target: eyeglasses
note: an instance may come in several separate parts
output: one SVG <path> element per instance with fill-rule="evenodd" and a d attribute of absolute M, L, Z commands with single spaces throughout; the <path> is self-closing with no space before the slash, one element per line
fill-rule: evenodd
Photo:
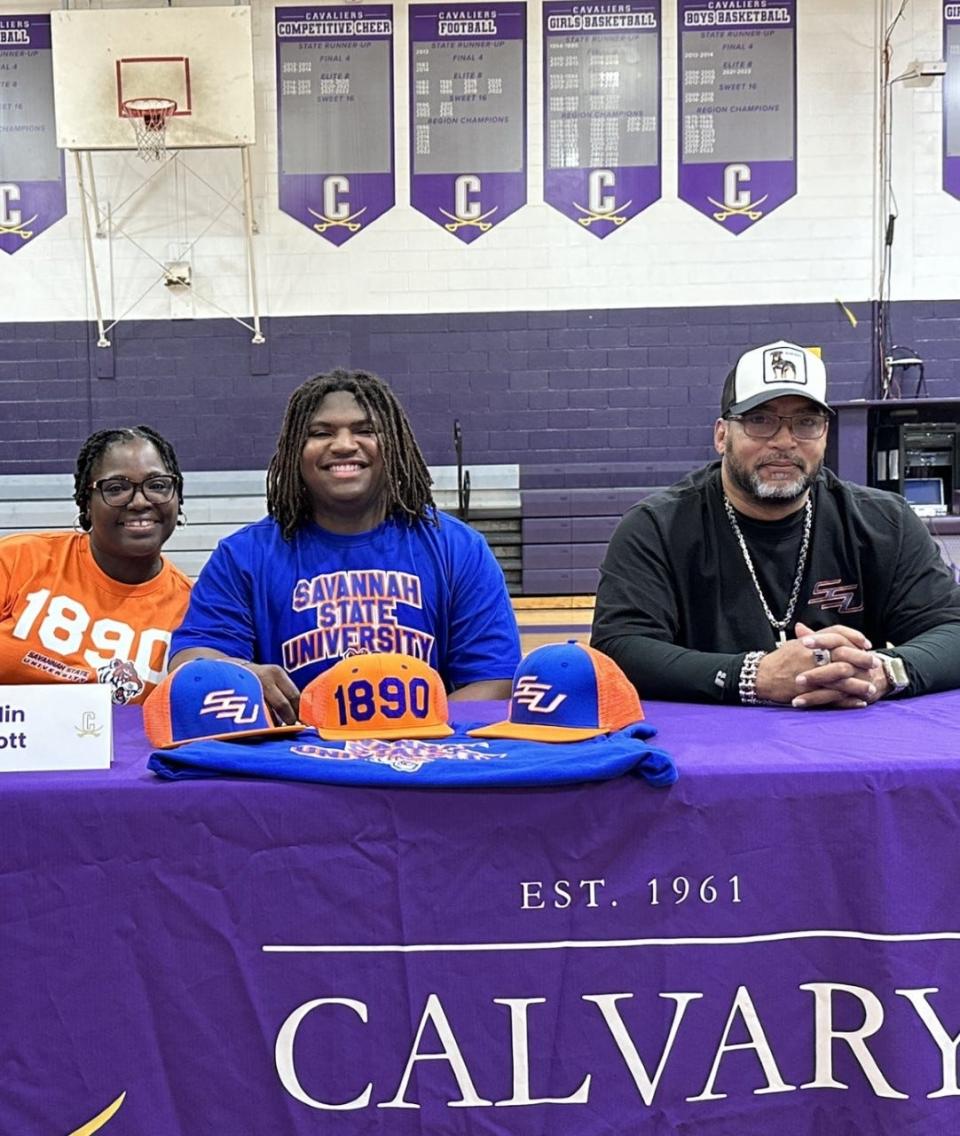
<path fill-rule="evenodd" d="M 131 503 L 138 489 L 147 501 L 156 504 L 167 504 L 173 497 L 177 487 L 177 479 L 172 476 L 158 475 L 137 483 L 124 478 L 112 478 L 100 479 L 88 487 L 97 490 L 105 503 L 109 506 L 119 508 Z"/>
<path fill-rule="evenodd" d="M 770 439 L 780 432 L 782 422 L 787 424 L 792 434 L 797 440 L 810 441 L 820 439 L 825 432 L 828 420 L 826 416 L 818 413 L 803 413 L 792 415 L 780 415 L 766 411 L 759 410 L 741 414 L 729 414 L 726 418 L 741 422 L 744 432 L 750 437 L 757 439 Z"/>

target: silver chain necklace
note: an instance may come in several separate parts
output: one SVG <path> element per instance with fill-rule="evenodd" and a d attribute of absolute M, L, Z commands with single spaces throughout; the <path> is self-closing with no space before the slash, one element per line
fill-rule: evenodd
<path fill-rule="evenodd" d="M 742 532 L 736 518 L 734 509 L 725 493 L 723 499 L 727 517 L 740 548 L 741 552 L 766 618 L 774 630 L 778 632 L 779 646 L 787 642 L 786 632 L 794 613 L 803 579 L 811 537 L 813 512 L 812 497 L 808 494 L 805 504 L 805 513 L 802 537 L 794 583 L 784 616 L 780 619 L 775 618 L 764 595 Z"/>

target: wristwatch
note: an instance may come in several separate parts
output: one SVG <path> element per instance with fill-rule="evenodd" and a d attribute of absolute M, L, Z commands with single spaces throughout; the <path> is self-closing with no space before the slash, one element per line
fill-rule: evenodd
<path fill-rule="evenodd" d="M 896 695 L 901 693 L 909 687 L 909 679 L 904 660 L 898 656 L 882 653 L 878 653 L 884 673 L 890 688 L 886 694 L 891 695 Z"/>

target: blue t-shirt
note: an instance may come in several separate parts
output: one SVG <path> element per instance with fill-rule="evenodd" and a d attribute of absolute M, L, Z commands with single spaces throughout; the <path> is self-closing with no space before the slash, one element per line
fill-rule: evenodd
<path fill-rule="evenodd" d="M 348 653 L 397 652 L 419 657 L 437 670 L 450 691 L 480 680 L 511 679 L 520 657 L 518 630 L 500 568 L 481 534 L 454 518 L 438 512 L 439 526 L 388 519 L 372 531 L 347 535 L 331 533 L 312 523 L 302 525 L 288 542 L 276 521 L 268 517 L 221 540 L 193 587 L 185 620 L 172 637 L 171 654 L 194 648 L 211 648 L 243 660 L 281 665 L 300 689 Z"/>
<path fill-rule="evenodd" d="M 670 754 L 647 743 L 657 731 L 647 723 L 637 723 L 615 733 L 573 743 L 550 743 L 509 739 L 479 739 L 463 734 L 436 741 L 356 739 L 345 741 L 325 741 L 309 730 L 293 738 L 196 742 L 151 754 L 147 767 L 164 779 L 179 780 L 229 775 L 376 787 L 473 787 L 562 785 L 586 781 L 607 780 L 630 772 L 656 787 L 667 787 L 677 781 L 678 772 Z"/>

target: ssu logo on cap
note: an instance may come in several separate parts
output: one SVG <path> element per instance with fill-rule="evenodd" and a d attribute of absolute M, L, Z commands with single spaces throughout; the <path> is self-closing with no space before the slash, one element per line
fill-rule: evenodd
<path fill-rule="evenodd" d="M 259 677 L 247 667 L 222 659 L 195 659 L 176 669 L 157 686 L 144 703 L 144 725 L 148 739 L 157 749 L 170 749 L 193 741 L 230 740 L 260 736 L 274 736 L 303 732 L 303 725 L 279 726 L 274 723 Z"/>
<path fill-rule="evenodd" d="M 564 644 L 549 644 L 536 649 L 523 659 L 514 675 L 508 720 L 468 731 L 474 737 L 511 738 L 550 742 L 576 742 L 618 731 L 643 720 L 644 713 L 636 690 L 615 662 L 589 646 L 572 641 Z"/>

